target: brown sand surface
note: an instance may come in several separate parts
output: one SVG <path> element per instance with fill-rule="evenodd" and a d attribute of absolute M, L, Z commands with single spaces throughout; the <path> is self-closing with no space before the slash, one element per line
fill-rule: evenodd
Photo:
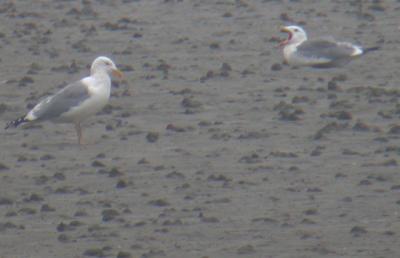
<path fill-rule="evenodd" d="M 130 257 L 213 258 L 256 257 L 261 258 L 366 257 L 381 258 L 400 257 L 399 233 L 400 184 L 399 167 L 400 144 L 399 37 L 400 1 L 238 0 L 52 0 L 6 0 L 0 2 L 0 106 L 1 126 L 24 113 L 46 94 L 88 74 L 88 66 L 97 55 L 110 56 L 125 73 L 125 82 L 115 82 L 110 103 L 104 111 L 85 122 L 84 131 L 88 146 L 78 147 L 73 125 L 45 123 L 1 131 L 0 174 L 0 258 L 87 257 Z M 276 44 L 287 35 L 279 34 L 279 25 L 302 24 L 312 37 L 330 35 L 369 47 L 378 46 L 382 49 L 355 60 L 343 68 L 320 70 L 309 68 L 293 68 L 282 64 L 282 55 Z"/>

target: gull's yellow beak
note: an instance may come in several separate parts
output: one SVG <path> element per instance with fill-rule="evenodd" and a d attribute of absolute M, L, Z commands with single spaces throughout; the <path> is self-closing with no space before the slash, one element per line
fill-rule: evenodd
<path fill-rule="evenodd" d="M 281 27 L 280 30 L 280 32 L 291 33 L 291 31 L 286 27 Z"/>
<path fill-rule="evenodd" d="M 118 78 L 121 79 L 125 76 L 124 75 L 120 70 L 116 69 L 112 70 L 113 77 L 114 76 Z"/>

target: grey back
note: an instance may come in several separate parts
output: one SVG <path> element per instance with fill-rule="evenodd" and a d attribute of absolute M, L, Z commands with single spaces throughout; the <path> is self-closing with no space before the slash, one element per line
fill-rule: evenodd
<path fill-rule="evenodd" d="M 33 110 L 33 115 L 39 120 L 49 120 L 58 118 L 62 114 L 68 111 L 72 108 L 78 105 L 90 97 L 87 87 L 80 81 L 78 81 L 68 85 L 64 88 L 59 91 L 54 95 L 46 98 L 39 103 Z"/>
<path fill-rule="evenodd" d="M 339 45 L 335 42 L 326 40 L 310 40 L 312 41 L 307 41 L 302 44 L 298 47 L 299 55 L 300 55 L 306 58 L 319 59 L 324 59 L 328 62 L 343 62 L 351 60 L 351 55 L 354 51 L 354 49 L 348 46 L 344 45 Z"/>

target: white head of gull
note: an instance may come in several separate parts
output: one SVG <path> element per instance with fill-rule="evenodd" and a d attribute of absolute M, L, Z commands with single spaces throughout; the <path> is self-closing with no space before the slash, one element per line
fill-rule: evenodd
<path fill-rule="evenodd" d="M 119 71 L 114 63 L 110 58 L 103 56 L 98 56 L 93 62 L 90 69 L 90 75 L 93 76 L 98 73 L 106 73 L 109 75 L 111 74 L 118 77 L 122 77 L 122 73 Z"/>
<path fill-rule="evenodd" d="M 288 33 L 288 38 L 280 43 L 280 46 L 291 45 L 298 45 L 302 43 L 307 40 L 307 34 L 304 30 L 304 29 L 298 26 L 291 25 L 293 26 L 289 26 L 283 27 L 281 28 L 281 32 L 285 32 Z"/>

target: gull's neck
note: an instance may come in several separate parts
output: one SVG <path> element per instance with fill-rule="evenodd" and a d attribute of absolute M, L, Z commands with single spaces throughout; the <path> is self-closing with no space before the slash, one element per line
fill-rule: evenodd
<path fill-rule="evenodd" d="M 296 53 L 297 49 L 298 45 L 299 46 L 307 40 L 307 38 L 303 38 L 305 39 L 295 41 L 293 42 L 289 42 L 288 44 L 284 46 L 283 51 L 284 59 L 286 63 L 291 63 L 292 56 Z"/>
<path fill-rule="evenodd" d="M 302 38 L 304 39 L 300 39 L 292 42 L 288 44 L 288 46 L 290 45 L 294 47 L 297 47 L 306 41 L 307 41 L 307 38 Z"/>
<path fill-rule="evenodd" d="M 108 71 L 102 70 L 94 70 L 96 71 L 91 71 L 91 72 L 90 76 L 93 77 L 97 79 L 106 78 L 110 78 L 107 72 Z"/>
<path fill-rule="evenodd" d="M 92 73 L 91 73 L 90 77 L 94 79 L 94 80 L 98 82 L 94 84 L 96 87 L 111 87 L 111 79 L 107 72 L 103 70 L 99 70 Z"/>

